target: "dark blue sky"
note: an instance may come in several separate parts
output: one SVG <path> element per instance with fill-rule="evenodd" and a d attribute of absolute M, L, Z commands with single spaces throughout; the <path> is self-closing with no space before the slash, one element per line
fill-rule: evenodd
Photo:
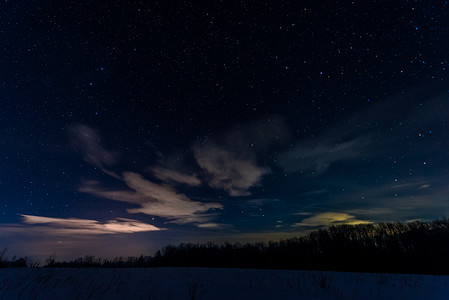
<path fill-rule="evenodd" d="M 163 245 L 188 241 L 238 241 L 275 240 L 300 234 L 321 226 L 389 221 L 430 220 L 449 215 L 449 123 L 449 86 L 448 82 L 449 24 L 448 3 L 443 1 L 377 1 L 320 3 L 314 2 L 211 1 L 207 3 L 156 1 L 7 1 L 0 10 L 0 247 L 8 247 L 11 254 L 45 256 L 75 257 L 90 254 L 105 256 L 151 254 Z"/>

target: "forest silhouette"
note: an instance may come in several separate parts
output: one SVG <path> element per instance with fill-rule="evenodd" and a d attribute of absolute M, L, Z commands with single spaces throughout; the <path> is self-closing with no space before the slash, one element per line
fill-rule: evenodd
<path fill-rule="evenodd" d="M 106 268 L 135 267 L 205 267 L 228 268 L 282 269 L 390 273 L 443 274 L 449 274 L 449 219 L 442 219 L 430 222 L 386 223 L 351 225 L 337 225 L 312 231 L 306 235 L 276 242 L 241 243 L 228 243 L 218 244 L 210 242 L 202 244 L 196 243 L 185 243 L 165 246 L 153 256 L 127 257 L 117 257 L 113 259 L 103 259 L 92 256 L 86 256 L 70 261 L 60 261 L 53 255 L 46 260 L 44 267 L 102 267 Z M 0 267 L 28 267 L 37 265 L 27 258 L 14 258 L 9 261 L 4 259 L 5 250 L 0 257 Z"/>

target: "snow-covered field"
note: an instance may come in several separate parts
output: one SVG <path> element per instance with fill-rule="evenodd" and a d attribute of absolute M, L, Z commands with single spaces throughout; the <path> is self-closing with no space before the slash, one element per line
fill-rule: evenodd
<path fill-rule="evenodd" d="M 359 299 L 449 299 L 449 276 L 403 275 L 356 273 L 297 271 L 231 269 L 187 268 L 123 269 L 103 269 L 95 268 L 69 269 L 34 268 L 30 269 L 0 269 L 0 299 L 197 299 Z"/>

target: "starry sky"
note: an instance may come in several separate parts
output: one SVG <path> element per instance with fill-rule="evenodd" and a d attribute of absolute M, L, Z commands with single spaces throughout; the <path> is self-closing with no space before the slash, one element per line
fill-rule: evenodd
<path fill-rule="evenodd" d="M 430 220 L 449 215 L 449 12 L 448 1 L 113 1 L 4 1 L 0 10 L 0 243 L 10 254 L 72 258 L 89 254 L 106 257 L 150 254 L 168 243 L 277 240 L 306 233 L 321 226 L 391 221 Z"/>

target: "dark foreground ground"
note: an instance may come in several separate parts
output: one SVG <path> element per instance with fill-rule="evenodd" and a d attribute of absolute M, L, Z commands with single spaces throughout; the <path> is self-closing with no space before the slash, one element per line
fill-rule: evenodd
<path fill-rule="evenodd" d="M 304 271 L 191 268 L 142 268 L 138 269 L 76 268 L 35 268 L 23 269 L 9 268 L 0 270 L 0 299 L 165 299 L 365 299 L 448 299 L 449 291 L 449 276 L 412 275 L 408 274 L 380 274 Z"/>

